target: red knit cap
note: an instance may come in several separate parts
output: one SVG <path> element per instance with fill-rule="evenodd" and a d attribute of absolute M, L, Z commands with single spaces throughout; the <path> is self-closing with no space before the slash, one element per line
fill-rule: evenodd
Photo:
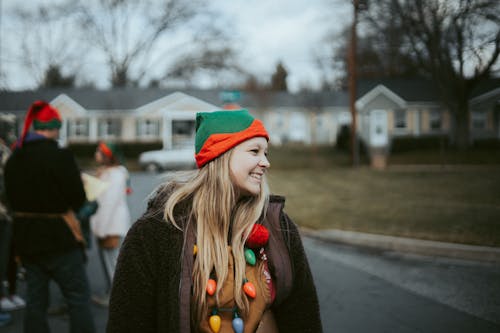
<path fill-rule="evenodd" d="M 30 107 L 27 113 L 24 124 L 23 131 L 21 137 L 20 144 L 21 146 L 27 133 L 32 123 L 35 130 L 48 129 L 58 129 L 62 126 L 62 121 L 59 113 L 57 109 L 52 106 L 48 103 L 44 101 L 39 100 L 34 102 Z"/>

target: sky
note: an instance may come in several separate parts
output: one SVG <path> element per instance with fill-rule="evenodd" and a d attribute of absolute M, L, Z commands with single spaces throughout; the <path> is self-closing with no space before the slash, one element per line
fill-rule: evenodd
<path fill-rule="evenodd" d="M 351 21 L 351 15 L 350 0 L 209 0 L 210 5 L 231 21 L 233 27 L 231 32 L 237 43 L 241 63 L 248 67 L 250 71 L 259 77 L 270 78 L 280 60 L 288 71 L 287 83 L 291 92 L 299 90 L 303 86 L 318 87 L 321 82 L 321 74 L 314 62 L 314 56 L 327 32 L 338 32 Z M 5 48 L 9 47 L 8 37 L 3 37 L 1 45 L 2 70 L 8 74 L 2 78 L 2 84 L 12 90 L 33 89 L 33 83 L 28 74 L 11 61 L 5 60 L 6 55 Z M 104 71 L 97 71 L 93 77 L 99 87 L 103 88 L 107 80 L 102 76 Z M 17 2 L 16 0 L 1 0 L 3 9 Z M 7 35 L 5 24 L 0 24 L 0 32 L 3 36 Z M 36 2 L 53 2 L 58 0 L 32 0 Z M 0 22 L 6 22 L 5 18 Z"/>
<path fill-rule="evenodd" d="M 328 0 L 257 0 L 253 1 L 237 0 L 216 0 L 215 3 L 226 13 L 235 19 L 242 40 L 246 41 L 245 52 L 249 61 L 244 63 L 251 64 L 257 74 L 269 76 L 274 72 L 277 62 L 281 60 L 284 64 L 289 74 L 287 82 L 291 91 L 299 89 L 302 83 L 319 84 L 321 75 L 314 63 L 314 56 L 315 50 L 321 43 L 328 31 L 338 32 L 351 21 L 350 0 L 340 0 L 336 1 Z"/>

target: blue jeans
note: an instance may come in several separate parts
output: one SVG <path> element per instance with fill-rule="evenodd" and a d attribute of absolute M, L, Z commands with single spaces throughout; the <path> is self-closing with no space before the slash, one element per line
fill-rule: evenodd
<path fill-rule="evenodd" d="M 33 262 L 25 262 L 27 290 L 27 304 L 25 312 L 24 325 L 24 333 L 50 333 L 47 317 L 47 312 L 49 300 L 49 283 L 51 279 L 55 281 L 61 290 L 69 308 L 70 328 L 70 333 L 93 333 L 96 331 L 92 315 L 90 309 L 90 288 L 85 269 L 84 253 L 79 248 L 66 253 L 48 256 Z"/>

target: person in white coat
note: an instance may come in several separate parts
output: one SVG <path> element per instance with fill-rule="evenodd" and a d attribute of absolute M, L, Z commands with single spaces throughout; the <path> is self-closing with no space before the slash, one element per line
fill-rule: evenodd
<path fill-rule="evenodd" d="M 97 170 L 96 175 L 99 179 L 107 184 L 106 189 L 100 193 L 97 198 L 98 208 L 95 214 L 91 217 L 90 222 L 91 229 L 97 240 L 97 247 L 107 284 L 107 294 L 103 297 L 93 297 L 94 301 L 102 305 L 107 305 L 117 260 L 121 243 L 131 225 L 131 218 L 129 209 L 127 203 L 127 196 L 130 192 L 128 185 L 129 174 L 127 170 L 120 162 L 120 152 L 115 144 L 106 142 L 100 142 L 95 153 L 95 159 L 99 166 Z"/>

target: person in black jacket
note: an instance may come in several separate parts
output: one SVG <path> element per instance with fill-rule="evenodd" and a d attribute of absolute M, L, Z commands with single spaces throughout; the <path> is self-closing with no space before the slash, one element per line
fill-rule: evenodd
<path fill-rule="evenodd" d="M 14 217 L 13 236 L 16 252 L 20 257 L 26 271 L 27 293 L 27 302 L 24 321 L 24 333 L 49 333 L 47 311 L 49 300 L 49 280 L 55 281 L 61 289 L 69 308 L 71 332 L 88 333 L 96 332 L 90 309 L 90 288 L 85 269 L 85 255 L 81 230 L 73 212 L 77 211 L 85 202 L 86 198 L 80 172 L 73 155 L 69 150 L 58 147 L 57 139 L 61 125 L 61 118 L 57 109 L 43 101 L 36 101 L 28 110 L 22 134 L 5 166 L 5 180 L 6 196 Z M 33 123 L 34 132 L 28 131 Z"/>

